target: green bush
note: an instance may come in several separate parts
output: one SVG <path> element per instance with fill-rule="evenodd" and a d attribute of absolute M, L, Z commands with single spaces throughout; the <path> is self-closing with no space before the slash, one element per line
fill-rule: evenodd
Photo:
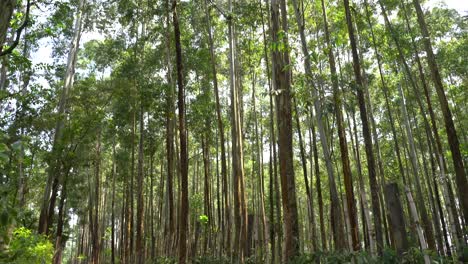
<path fill-rule="evenodd" d="M 13 236 L 5 252 L 0 255 L 0 263 L 23 264 L 40 264 L 51 263 L 52 261 L 54 250 L 52 243 L 44 236 L 35 234 L 30 230 L 24 227 L 19 227 L 13 231 Z"/>

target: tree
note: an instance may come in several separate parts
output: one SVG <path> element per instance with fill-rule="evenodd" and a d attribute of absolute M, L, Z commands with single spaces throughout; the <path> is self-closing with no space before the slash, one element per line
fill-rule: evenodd
<path fill-rule="evenodd" d="M 421 6 L 418 0 L 413 0 L 413 4 L 415 8 L 418 22 L 421 33 L 422 34 L 424 47 L 427 55 L 427 61 L 435 87 L 444 119 L 444 122 L 450 149 L 452 153 L 452 158 L 455 170 L 455 177 L 460 197 L 460 203 L 463 210 L 464 221 L 468 223 L 468 195 L 464 190 L 468 189 L 468 183 L 465 172 L 463 161 L 460 150 L 460 144 L 453 120 L 452 115 L 445 93 L 440 73 L 433 50 L 429 33 Z"/>
<path fill-rule="evenodd" d="M 286 8 L 286 4 L 284 0 L 271 0 L 271 27 L 272 41 L 276 47 L 273 51 L 273 55 L 272 59 L 276 100 L 276 109 L 278 128 L 279 162 L 281 184 L 282 204 L 284 215 L 284 228 L 285 226 L 283 259 L 282 261 L 286 263 L 293 260 L 299 253 L 299 231 L 296 192 L 293 162 L 292 140 L 291 89 L 291 73 L 288 67 L 289 63 L 289 48 L 287 35 L 283 34 L 288 32 L 288 26 Z"/>
<path fill-rule="evenodd" d="M 365 145 L 365 150 L 366 154 L 371 192 L 371 197 L 374 220 L 374 226 L 376 235 L 377 249 L 379 256 L 382 252 L 383 248 L 383 240 L 381 222 L 381 216 L 378 192 L 379 194 L 379 189 L 376 177 L 374 154 L 368 121 L 368 115 L 364 96 L 360 60 L 358 55 L 350 9 L 349 2 L 348 0 L 344 0 L 344 4 L 348 33 L 352 51 L 353 63 L 353 68 L 356 82 L 355 86 L 360 111 L 360 115 L 362 124 L 362 128 Z"/>
<path fill-rule="evenodd" d="M 180 156 L 181 187 L 181 203 L 179 217 L 179 255 L 178 257 L 179 263 L 183 264 L 187 262 L 187 249 L 188 227 L 188 215 L 189 211 L 188 196 L 188 164 L 187 141 L 187 132 L 185 126 L 185 90 L 183 74 L 182 49 L 181 45 L 180 34 L 179 21 L 177 9 L 178 2 L 177 0 L 173 0 L 172 5 L 172 11 L 174 31 L 175 41 L 176 62 L 178 91 L 178 104 L 179 126 Z"/>

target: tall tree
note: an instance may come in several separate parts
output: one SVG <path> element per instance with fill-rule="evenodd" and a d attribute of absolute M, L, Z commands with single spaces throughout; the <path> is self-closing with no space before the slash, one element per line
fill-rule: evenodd
<path fill-rule="evenodd" d="M 230 67 L 229 66 L 230 83 L 231 116 L 232 156 L 233 181 L 234 195 L 234 219 L 235 223 L 234 244 L 235 255 L 238 261 L 243 263 L 247 244 L 247 209 L 245 199 L 243 148 L 242 120 L 240 107 L 242 98 L 240 94 L 240 86 L 238 76 L 239 71 L 238 67 L 236 49 L 236 33 L 234 25 L 233 8 L 232 0 L 229 0 L 228 3 L 230 15 L 227 16 L 228 22 L 229 59 Z"/>
<path fill-rule="evenodd" d="M 187 133 L 185 125 L 185 86 L 184 82 L 181 40 L 179 21 L 177 9 L 178 2 L 177 0 L 173 0 L 172 5 L 172 11 L 175 42 L 177 76 L 178 92 L 178 104 L 179 126 L 180 156 L 181 190 L 181 200 L 179 218 L 179 242 L 178 240 L 179 248 L 178 247 L 179 252 L 178 259 L 180 264 L 185 264 L 187 261 L 187 239 L 189 238 L 188 231 L 189 233 L 188 226 L 189 209 L 188 198 L 188 158 L 187 137 Z"/>
<path fill-rule="evenodd" d="M 208 40 L 210 49 L 211 71 L 212 76 L 213 80 L 213 86 L 215 98 L 218 131 L 219 137 L 219 141 L 221 153 L 221 171 L 223 195 L 224 217 L 221 224 L 223 235 L 224 236 L 222 242 L 224 246 L 225 243 L 225 249 L 229 251 L 230 245 L 230 220 L 229 211 L 230 213 L 227 191 L 227 163 L 226 158 L 225 137 L 224 126 L 222 118 L 218 83 L 216 58 L 214 48 L 214 42 L 212 34 L 211 18 L 209 10 L 207 6 L 207 0 L 205 0 L 205 5 L 207 21 Z"/>
<path fill-rule="evenodd" d="M 278 130 L 278 138 L 280 167 L 281 189 L 284 218 L 284 227 L 285 231 L 284 238 L 284 247 L 283 262 L 287 263 L 293 260 L 299 253 L 299 233 L 298 214 L 293 162 L 292 135 L 291 94 L 291 73 L 288 66 L 290 62 L 289 57 L 289 47 L 287 35 L 288 28 L 286 4 L 284 0 L 271 0 L 271 20 L 272 42 L 276 44 L 277 48 L 273 50 L 273 57 L 272 57 L 274 80 L 274 84 L 276 95 L 276 102 Z M 283 49 L 278 48 L 283 45 Z M 282 31 L 287 34 L 281 34 Z"/>
<path fill-rule="evenodd" d="M 326 46 L 331 75 L 333 91 L 333 96 L 336 120 L 339 140 L 343 174 L 345 185 L 347 206 L 351 228 L 351 233 L 353 248 L 356 251 L 360 249 L 359 237 L 359 233 L 356 213 L 357 211 L 354 198 L 354 194 L 352 177 L 348 151 L 348 147 L 344 127 L 344 121 L 342 113 L 342 100 L 339 88 L 335 59 L 329 33 L 328 24 L 324 0 L 321 1 L 322 11 L 322 17 L 323 17 Z"/>
<path fill-rule="evenodd" d="M 313 77 L 308 47 L 306 37 L 304 32 L 305 26 L 303 20 L 304 15 L 300 12 L 299 6 L 296 0 L 293 0 L 293 6 L 295 11 L 296 19 L 299 29 L 302 51 L 304 58 L 304 65 L 307 84 L 311 85 L 311 93 L 314 101 L 313 102 L 317 127 L 319 133 L 323 154 L 325 161 L 328 176 L 331 204 L 331 219 L 333 231 L 333 240 L 337 249 L 345 249 L 344 228 L 341 208 L 336 185 L 334 173 L 328 142 L 328 138 L 326 134 L 323 122 L 322 107 L 319 98 L 318 90 L 312 79 Z M 318 180 L 319 175 L 316 175 Z"/>
<path fill-rule="evenodd" d="M 50 161 L 46 186 L 43 194 L 38 227 L 38 232 L 42 234 L 46 234 L 51 224 L 48 220 L 50 215 L 55 213 L 48 208 L 53 208 L 55 207 L 52 201 L 55 201 L 56 191 L 52 190 L 52 186 L 54 182 L 58 182 L 59 178 L 61 158 L 63 145 L 63 132 L 65 124 L 65 117 L 68 104 L 69 95 L 72 88 L 75 74 L 75 68 L 82 30 L 82 14 L 85 4 L 85 0 L 80 0 L 74 22 L 73 36 L 70 43 L 63 86 L 58 106 L 58 117 L 56 122 L 52 146 L 52 156 Z"/>
<path fill-rule="evenodd" d="M 460 198 L 460 204 L 463 212 L 465 223 L 468 223 L 468 193 L 464 190 L 468 190 L 468 181 L 466 177 L 466 174 L 460 149 L 460 144 L 453 120 L 452 115 L 444 89 L 444 87 L 431 42 L 431 38 L 427 27 L 423 11 L 420 4 L 419 0 L 413 0 L 413 4 L 415 8 L 419 26 L 422 36 L 424 46 L 427 56 L 427 60 L 438 98 L 444 119 L 447 138 L 452 155 L 452 159 L 454 166 L 457 186 Z"/>
<path fill-rule="evenodd" d="M 379 189 L 376 177 L 375 163 L 371 136 L 366 105 L 363 88 L 363 82 L 361 70 L 361 64 L 358 53 L 352 20 L 350 9 L 349 0 L 344 0 L 344 4 L 348 33 L 351 46 L 353 62 L 353 67 L 356 84 L 356 90 L 362 126 L 368 169 L 370 186 L 371 188 L 371 197 L 374 220 L 374 225 L 376 236 L 377 250 L 380 256 L 383 249 L 383 241 L 381 221 L 381 215 L 379 199 Z"/>

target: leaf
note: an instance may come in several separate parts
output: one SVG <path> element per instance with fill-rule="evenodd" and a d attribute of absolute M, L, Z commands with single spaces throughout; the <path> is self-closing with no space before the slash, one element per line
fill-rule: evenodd
<path fill-rule="evenodd" d="M 11 145 L 12 149 L 15 151 L 20 151 L 22 146 L 22 142 L 23 141 L 19 140 L 17 141 L 12 144 Z"/>
<path fill-rule="evenodd" d="M 2 143 L 0 143 L 0 153 L 5 152 L 9 152 L 10 150 L 6 144 Z"/>
<path fill-rule="evenodd" d="M 0 161 L 7 162 L 9 160 L 9 156 L 5 153 L 4 152 L 0 152 Z"/>

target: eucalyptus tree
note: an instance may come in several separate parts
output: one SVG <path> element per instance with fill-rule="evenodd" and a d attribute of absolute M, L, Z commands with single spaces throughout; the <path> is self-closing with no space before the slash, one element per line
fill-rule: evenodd
<path fill-rule="evenodd" d="M 52 224 L 49 220 L 54 213 L 55 204 L 58 188 L 58 184 L 61 172 L 60 168 L 61 164 L 61 157 L 64 143 L 62 141 L 63 131 L 65 124 L 65 118 L 69 93 L 73 86 L 75 67 L 77 59 L 78 48 L 80 43 L 80 39 L 82 32 L 82 14 L 85 4 L 85 0 L 80 0 L 76 13 L 75 20 L 73 37 L 70 43 L 66 71 L 64 79 L 64 83 L 58 107 L 58 117 L 56 123 L 54 134 L 52 154 L 53 154 L 50 163 L 47 181 L 42 201 L 38 232 L 41 233 L 47 234 L 49 229 Z"/>
<path fill-rule="evenodd" d="M 272 41 L 276 47 L 272 53 L 272 59 L 276 100 L 276 111 L 278 127 L 279 163 L 281 183 L 281 189 L 284 218 L 284 225 L 285 226 L 283 263 L 291 262 L 299 253 L 299 235 L 298 212 L 296 196 L 296 191 L 293 162 L 292 135 L 292 127 L 291 84 L 291 72 L 288 66 L 290 62 L 289 55 L 289 47 L 287 34 L 288 30 L 288 26 L 286 4 L 284 0 L 271 0 L 271 29 Z"/>
<path fill-rule="evenodd" d="M 177 73 L 178 95 L 179 136 L 180 144 L 180 160 L 181 182 L 181 201 L 179 217 L 179 255 L 178 257 L 179 263 L 183 264 L 187 262 L 187 252 L 188 224 L 188 215 L 189 211 L 188 196 L 188 164 L 187 141 L 187 133 L 185 123 L 185 91 L 183 70 L 182 53 L 181 40 L 177 4 L 178 6 L 178 0 L 173 0 L 172 5 L 172 13 L 175 41 L 176 63 Z"/>
<path fill-rule="evenodd" d="M 379 194 L 379 189 L 376 177 L 375 162 L 374 158 L 373 147 L 368 120 L 368 116 L 364 94 L 363 89 L 363 82 L 360 62 L 352 20 L 349 2 L 348 0 L 344 0 L 344 4 L 348 33 L 351 47 L 353 62 L 353 68 L 356 82 L 355 85 L 360 113 L 363 134 L 365 145 L 365 150 L 366 154 L 371 192 L 371 197 L 376 238 L 377 248 L 379 255 L 381 254 L 383 249 L 382 223 L 378 192 Z"/>
<path fill-rule="evenodd" d="M 326 47 L 330 69 L 333 89 L 333 98 L 340 146 L 341 160 L 346 192 L 346 199 L 350 225 L 351 225 L 351 233 L 353 248 L 356 251 L 360 249 L 358 224 L 356 214 L 356 207 L 354 198 L 354 194 L 352 177 L 346 137 L 344 127 L 344 121 L 342 111 L 341 94 L 338 85 L 338 77 L 336 67 L 335 59 L 329 33 L 327 17 L 324 0 L 321 1 L 321 2 L 325 36 L 326 43 Z"/>
<path fill-rule="evenodd" d="M 444 119 L 445 128 L 447 134 L 447 138 L 452 155 L 452 159 L 455 171 L 455 178 L 460 198 L 460 202 L 463 212 L 465 224 L 468 221 L 468 195 L 464 190 L 468 189 L 468 181 L 466 177 L 466 174 L 460 149 L 460 144 L 453 120 L 452 113 L 449 107 L 448 101 L 445 94 L 444 87 L 440 73 L 433 50 L 431 39 L 420 3 L 418 0 L 413 0 L 413 4 L 415 8 L 418 22 L 422 37 L 424 46 L 427 56 L 427 60 L 440 105 Z"/>
<path fill-rule="evenodd" d="M 317 127 L 319 132 L 323 155 L 325 160 L 328 177 L 330 193 L 331 205 L 333 236 L 336 249 L 344 249 L 345 246 L 343 221 L 340 203 L 332 164 L 328 142 L 328 137 L 325 131 L 322 113 L 323 115 L 322 107 L 319 98 L 318 89 L 312 80 L 313 76 L 309 54 L 309 50 L 307 46 L 307 42 L 304 30 L 305 25 L 303 24 L 303 20 L 300 13 L 299 6 L 296 1 L 293 1 L 297 24 L 298 24 L 302 50 L 304 57 L 304 65 L 307 83 L 311 86 L 311 93 L 314 101 L 313 102 Z"/>

